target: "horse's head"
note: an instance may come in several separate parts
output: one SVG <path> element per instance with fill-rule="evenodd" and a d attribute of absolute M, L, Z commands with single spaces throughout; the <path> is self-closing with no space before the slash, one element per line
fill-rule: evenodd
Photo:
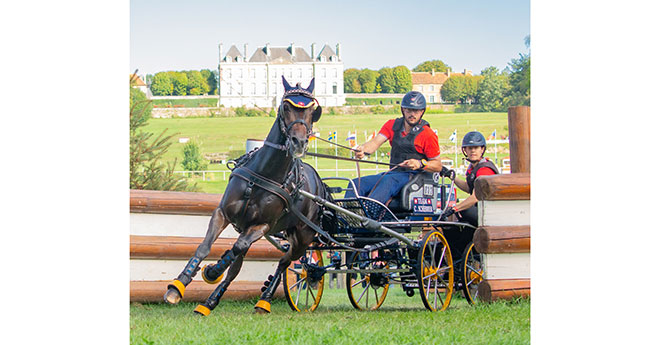
<path fill-rule="evenodd" d="M 294 87 L 290 86 L 286 79 L 282 76 L 283 83 L 285 91 L 278 113 L 278 121 L 280 121 L 280 129 L 287 139 L 286 145 L 287 149 L 294 157 L 299 158 L 303 156 L 307 149 L 308 139 L 312 132 L 312 125 L 320 119 L 322 113 L 322 109 L 313 95 L 314 83 L 313 78 L 307 88 L 302 88 L 299 83 Z"/>

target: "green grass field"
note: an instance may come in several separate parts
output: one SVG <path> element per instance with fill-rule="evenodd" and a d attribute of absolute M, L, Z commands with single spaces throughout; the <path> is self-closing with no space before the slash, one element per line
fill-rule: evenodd
<path fill-rule="evenodd" d="M 230 159 L 244 152 L 246 139 L 264 139 L 273 124 L 274 118 L 268 117 L 223 117 L 219 118 L 188 118 L 150 119 L 144 130 L 151 132 L 159 133 L 166 129 L 169 134 L 179 133 L 173 138 L 173 144 L 163 159 L 173 162 L 176 157 L 178 164 L 175 170 L 184 170 L 180 163 L 183 158 L 183 144 L 178 142 L 178 137 L 187 137 L 199 143 L 202 153 L 214 153 L 227 154 Z M 508 133 L 507 113 L 458 113 L 456 114 L 427 114 L 423 117 L 430 123 L 432 128 L 437 130 L 443 157 L 455 160 L 454 145 L 448 139 L 453 131 L 457 130 L 459 143 L 464 134 L 472 130 L 479 130 L 487 137 L 493 130 L 497 130 L 498 137 Z M 365 142 L 365 132 L 378 131 L 386 120 L 400 116 L 399 114 L 367 115 L 325 115 L 314 126 L 326 140 L 330 131 L 338 131 L 338 143 L 347 145 L 346 137 L 349 131 L 357 133 L 357 143 Z M 226 186 L 226 173 L 223 181 L 223 173 L 217 174 L 206 174 L 203 181 L 201 176 L 193 178 L 202 191 L 210 193 L 223 193 Z M 309 157 L 305 160 L 322 171 L 318 172 L 323 177 L 335 176 L 335 171 L 323 171 L 335 168 L 336 161 Z M 341 161 L 337 163 L 338 169 L 350 169 L 350 172 L 340 172 L 339 176 L 356 178 L 355 163 Z M 508 145 L 498 145 L 499 151 L 496 155 L 500 160 L 508 155 Z M 361 164 L 362 175 L 372 174 L 376 171 L 365 171 L 365 169 L 375 169 L 375 165 Z M 228 170 L 224 165 L 210 164 L 206 170 Z M 330 144 L 319 142 L 317 148 L 335 150 Z M 379 152 L 380 155 L 390 150 L 389 144 L 385 143 Z M 485 155 L 493 159 L 496 153 L 490 152 Z M 388 161 L 388 157 L 379 157 L 380 161 Z M 312 145 L 308 152 L 315 152 Z M 458 158 L 459 163 L 462 156 L 459 151 Z"/>
<path fill-rule="evenodd" d="M 471 306 L 456 292 L 448 309 L 441 312 L 430 312 L 425 309 L 418 294 L 408 298 L 399 286 L 391 289 L 382 307 L 376 311 L 357 311 L 350 305 L 344 289 L 325 289 L 319 308 L 311 313 L 297 313 L 292 311 L 284 299 L 273 300 L 271 315 L 258 315 L 253 313 L 253 307 L 257 300 L 241 301 L 222 300 L 217 308 L 207 317 L 197 316 L 192 311 L 197 304 L 185 303 L 175 306 L 160 304 L 130 304 L 130 344 L 346 344 L 530 344 L 530 299 Z"/>

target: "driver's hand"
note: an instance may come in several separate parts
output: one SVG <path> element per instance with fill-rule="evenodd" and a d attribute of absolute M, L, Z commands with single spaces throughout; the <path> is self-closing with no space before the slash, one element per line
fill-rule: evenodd
<path fill-rule="evenodd" d="M 400 163 L 399 166 L 405 167 L 410 169 L 415 170 L 416 170 L 422 167 L 421 161 L 420 161 L 416 159 L 409 159 Z"/>
<path fill-rule="evenodd" d="M 364 146 L 360 145 L 355 148 L 356 151 L 354 151 L 355 153 L 355 157 L 358 159 L 362 159 L 365 155 L 364 150 L 363 152 L 363 147 Z"/>

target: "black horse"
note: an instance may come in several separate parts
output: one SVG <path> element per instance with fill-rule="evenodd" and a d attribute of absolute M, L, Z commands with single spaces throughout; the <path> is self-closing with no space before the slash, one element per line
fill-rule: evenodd
<path fill-rule="evenodd" d="M 205 302 L 197 306 L 194 312 L 207 316 L 217 305 L 224 292 L 240 271 L 244 256 L 252 244 L 263 236 L 283 231 L 290 246 L 279 262 L 278 266 L 255 308 L 256 312 L 270 312 L 270 301 L 281 280 L 282 274 L 292 261 L 301 257 L 317 233 L 307 224 L 312 223 L 318 225 L 322 211 L 318 205 L 309 199 L 296 196 L 299 188 L 316 195 L 325 196 L 326 191 L 320 177 L 310 165 L 301 162 L 300 158 L 305 154 L 313 123 L 319 120 L 322 109 L 312 94 L 314 86 L 314 78 L 306 89 L 297 84 L 294 88 L 282 77 L 285 90 L 276 119 L 262 147 L 236 163 L 219 206 L 213 212 L 205 238 L 178 277 L 169 286 L 164 298 L 167 303 L 176 304 L 181 300 L 186 287 L 198 271 L 200 262 L 209 255 L 211 246 L 227 225 L 231 223 L 240 235 L 231 249 L 226 251 L 218 262 L 203 269 L 202 276 L 207 283 L 215 283 L 221 279 L 226 269 L 229 268 L 227 275 Z M 301 221 L 301 216 L 307 217 L 306 222 Z"/>

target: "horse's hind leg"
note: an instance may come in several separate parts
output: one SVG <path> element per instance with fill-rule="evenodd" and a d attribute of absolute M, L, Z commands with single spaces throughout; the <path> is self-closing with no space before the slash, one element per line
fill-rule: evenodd
<path fill-rule="evenodd" d="M 168 285 L 164 298 L 167 303 L 174 304 L 178 303 L 183 297 L 186 286 L 191 282 L 199 269 L 199 263 L 209 255 L 211 247 L 220 234 L 228 224 L 228 223 L 219 207 L 215 209 L 211 218 L 207 232 L 203 241 L 198 247 L 194 255 L 188 262 L 179 276 Z"/>
<path fill-rule="evenodd" d="M 198 305 L 193 312 L 201 315 L 208 316 L 213 309 L 218 305 L 220 299 L 231 283 L 239 273 L 242 266 L 244 256 L 252 244 L 264 235 L 270 227 L 266 224 L 250 226 L 245 232 L 241 233 L 231 249 L 227 251 L 221 260 L 225 266 L 222 269 L 223 272 L 229 266 L 228 272 L 225 278 L 216 288 L 203 304 Z"/>
<path fill-rule="evenodd" d="M 301 235 L 302 232 L 296 232 L 291 237 L 291 245 L 289 249 L 282 257 L 279 261 L 278 267 L 273 275 L 268 277 L 268 280 L 264 282 L 263 292 L 259 300 L 254 307 L 256 313 L 270 313 L 270 302 L 281 281 L 284 271 L 288 268 L 292 261 L 301 257 L 305 252 L 311 242 L 313 241 L 314 235 L 313 233 L 305 233 Z"/>

